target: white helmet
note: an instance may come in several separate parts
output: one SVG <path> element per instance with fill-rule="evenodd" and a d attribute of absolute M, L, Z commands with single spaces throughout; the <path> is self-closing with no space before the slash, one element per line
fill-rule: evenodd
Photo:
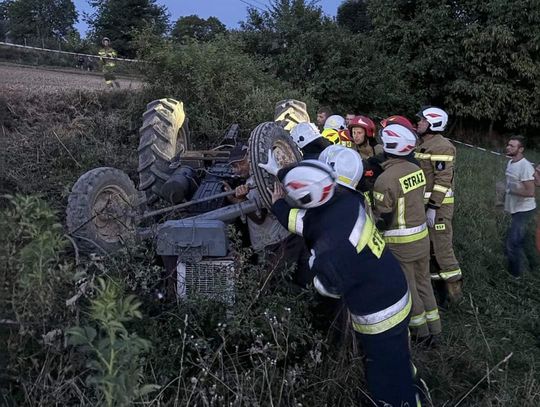
<path fill-rule="evenodd" d="M 361 178 L 364 170 L 361 156 L 353 149 L 340 145 L 332 145 L 323 150 L 319 156 L 319 160 L 327 164 L 334 169 L 337 175 L 337 183 L 354 190 L 356 189 L 357 185 Z"/>
<path fill-rule="evenodd" d="M 287 172 L 281 181 L 284 186 L 288 196 L 301 208 L 312 208 L 320 206 L 329 201 L 332 197 L 334 193 L 336 184 L 336 176 L 331 167 L 317 160 L 305 160 L 300 162 L 294 167 Z"/>
<path fill-rule="evenodd" d="M 448 122 L 448 114 L 443 110 L 439 108 L 435 107 L 423 107 L 417 114 L 418 117 L 426 119 L 430 125 L 429 129 L 433 131 L 441 132 L 445 129 Z"/>
<path fill-rule="evenodd" d="M 329 164 L 329 162 L 333 160 L 333 158 L 338 151 L 341 151 L 342 148 L 349 148 L 339 144 L 334 144 L 325 148 L 320 154 L 318 158 L 318 160 L 327 164 Z"/>
<path fill-rule="evenodd" d="M 347 128 L 345 120 L 342 116 L 336 115 L 330 115 L 326 120 L 324 124 L 324 129 L 328 129 L 328 128 L 336 130 L 343 130 Z"/>
<path fill-rule="evenodd" d="M 291 130 L 290 135 L 299 148 L 304 148 L 308 144 L 321 136 L 317 128 L 313 123 L 304 122 L 298 124 Z"/>
<path fill-rule="evenodd" d="M 398 156 L 407 156 L 416 148 L 417 138 L 415 134 L 405 126 L 398 124 L 392 124 L 385 127 L 381 130 L 381 137 L 383 144 L 383 150 L 387 153 Z"/>

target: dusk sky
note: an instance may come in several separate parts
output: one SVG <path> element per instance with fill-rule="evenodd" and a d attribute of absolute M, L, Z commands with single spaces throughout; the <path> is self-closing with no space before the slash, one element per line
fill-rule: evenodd
<path fill-rule="evenodd" d="M 259 8 L 263 9 L 272 2 L 268 0 L 158 0 L 157 3 L 166 6 L 170 14 L 172 22 L 176 21 L 179 17 L 194 14 L 204 18 L 215 16 L 229 28 L 234 28 L 238 27 L 238 23 L 246 18 L 246 10 L 248 3 Z M 75 25 L 83 37 L 87 29 L 87 25 L 82 20 L 83 12 L 91 12 L 92 10 L 88 4 L 87 0 L 74 0 L 75 5 L 79 14 L 79 23 Z M 330 16 L 335 16 L 337 8 L 344 0 L 323 0 L 319 2 L 325 13 Z"/>

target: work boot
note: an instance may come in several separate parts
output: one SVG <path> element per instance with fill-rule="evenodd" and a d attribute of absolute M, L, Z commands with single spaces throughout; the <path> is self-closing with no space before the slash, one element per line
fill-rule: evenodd
<path fill-rule="evenodd" d="M 455 281 L 446 281 L 446 298 L 450 304 L 454 304 L 458 303 L 463 297 L 462 287 L 463 285 L 463 280 L 462 279 Z"/>

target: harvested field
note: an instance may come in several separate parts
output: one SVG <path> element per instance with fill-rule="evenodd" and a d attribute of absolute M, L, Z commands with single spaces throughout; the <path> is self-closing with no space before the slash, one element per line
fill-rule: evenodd
<path fill-rule="evenodd" d="M 36 67 L 0 62 L 0 90 L 4 91 L 25 90 L 29 89 L 46 91 L 75 90 L 108 90 L 101 73 L 83 71 L 64 68 L 60 69 L 47 67 Z M 122 89 L 137 89 L 141 88 L 143 83 L 140 79 L 130 77 L 120 76 L 118 78 Z"/>

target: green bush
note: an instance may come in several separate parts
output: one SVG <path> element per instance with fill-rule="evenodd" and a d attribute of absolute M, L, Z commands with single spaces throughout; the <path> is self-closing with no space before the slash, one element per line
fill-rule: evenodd
<path fill-rule="evenodd" d="M 148 70 L 146 74 L 151 94 L 157 98 L 170 97 L 183 101 L 190 121 L 190 127 L 195 136 L 193 140 L 198 146 L 213 143 L 231 123 L 239 123 L 245 138 L 258 123 L 273 120 L 275 102 L 288 98 L 296 98 L 305 101 L 313 111 L 316 107 L 314 100 L 307 95 L 294 90 L 292 86 L 278 80 L 264 72 L 265 68 L 264 64 L 241 51 L 240 44 L 231 37 L 222 37 L 213 41 L 204 43 L 193 42 L 183 45 L 176 43 L 164 43 L 148 47 L 141 57 L 151 62 L 147 65 Z"/>

